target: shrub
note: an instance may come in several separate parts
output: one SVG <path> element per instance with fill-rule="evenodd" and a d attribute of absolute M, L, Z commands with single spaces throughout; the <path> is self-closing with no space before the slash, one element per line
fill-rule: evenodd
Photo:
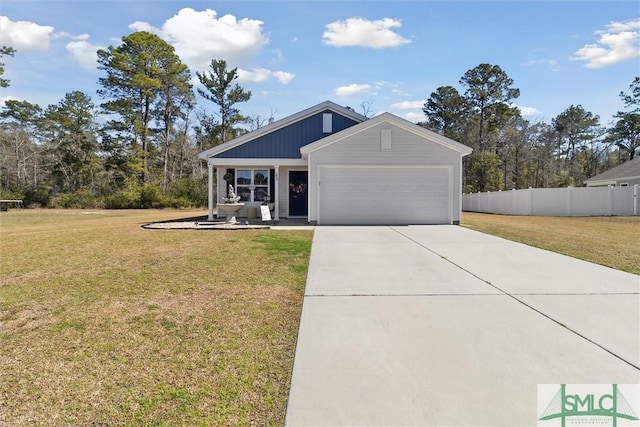
<path fill-rule="evenodd" d="M 71 193 L 63 193 L 56 196 L 51 200 L 50 206 L 56 208 L 67 208 L 86 209 L 101 208 L 104 206 L 104 202 L 93 194 L 90 189 L 83 188 Z"/>
<path fill-rule="evenodd" d="M 0 199 L 7 200 L 24 200 L 24 196 L 22 193 L 15 190 L 6 189 L 1 187 L 0 192 Z"/>
<path fill-rule="evenodd" d="M 179 200 L 180 207 L 202 207 L 207 206 L 208 202 L 207 177 L 197 180 L 189 178 L 181 179 L 173 183 L 169 188 L 168 193 L 172 200 Z"/>
<path fill-rule="evenodd" d="M 166 203 L 163 199 L 160 188 L 154 184 L 144 184 L 141 188 L 139 194 L 139 208 L 159 208 L 166 207 Z"/>
<path fill-rule="evenodd" d="M 23 200 L 24 206 L 31 208 L 38 207 L 48 207 L 51 199 L 51 190 L 47 187 L 38 187 L 34 186 L 28 188 L 25 190 Z"/>
<path fill-rule="evenodd" d="M 136 196 L 128 191 L 123 191 L 104 197 L 104 204 L 105 208 L 110 209 L 133 209 L 139 207 L 139 202 Z"/>

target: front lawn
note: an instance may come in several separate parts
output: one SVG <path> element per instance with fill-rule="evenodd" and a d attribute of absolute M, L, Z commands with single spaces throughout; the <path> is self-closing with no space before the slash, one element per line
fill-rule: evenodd
<path fill-rule="evenodd" d="M 283 425 L 312 236 L 312 231 L 249 231 L 147 230 L 140 227 L 145 222 L 202 215 L 202 211 L 119 211 L 13 210 L 0 214 L 1 261 L 0 274 L 0 424 L 4 426 L 43 425 L 51 426 L 76 425 Z"/>
<path fill-rule="evenodd" d="M 472 229 L 574 257 L 640 275 L 640 216 L 630 217 L 552 217 L 516 216 L 463 212 L 462 225 Z"/>

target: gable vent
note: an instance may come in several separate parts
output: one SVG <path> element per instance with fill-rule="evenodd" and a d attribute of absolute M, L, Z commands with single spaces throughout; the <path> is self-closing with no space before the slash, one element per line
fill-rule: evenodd
<path fill-rule="evenodd" d="M 332 114 L 330 113 L 323 113 L 323 133 L 332 133 Z"/>
<path fill-rule="evenodd" d="M 391 129 L 381 129 L 381 150 L 384 151 L 391 150 Z"/>

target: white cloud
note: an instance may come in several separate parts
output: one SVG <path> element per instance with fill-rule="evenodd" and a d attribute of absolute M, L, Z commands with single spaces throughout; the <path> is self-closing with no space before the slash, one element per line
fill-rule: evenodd
<path fill-rule="evenodd" d="M 425 121 L 426 117 L 423 113 L 412 112 L 410 112 L 404 115 L 405 119 L 414 123 Z"/>
<path fill-rule="evenodd" d="M 322 37 L 325 44 L 338 47 L 355 46 L 367 47 L 380 49 L 400 46 L 412 42 L 392 30 L 394 28 L 401 27 L 401 21 L 389 18 L 373 21 L 356 17 L 341 21 L 336 21 L 326 25 L 326 29 Z"/>
<path fill-rule="evenodd" d="M 334 90 L 335 95 L 340 96 L 351 96 L 357 94 L 368 92 L 372 87 L 368 84 L 351 84 L 347 86 L 343 86 L 339 87 Z"/>
<path fill-rule="evenodd" d="M 392 93 L 396 95 L 403 96 L 410 96 L 408 95 L 410 94 L 403 90 L 395 88 L 396 89 L 392 89 L 391 92 Z"/>
<path fill-rule="evenodd" d="M 268 38 L 263 32 L 263 21 L 247 18 L 239 19 L 229 14 L 219 17 L 215 10 L 209 9 L 198 11 L 191 8 L 183 8 L 174 16 L 166 21 L 161 28 L 156 28 L 145 22 L 136 21 L 128 27 L 135 31 L 147 31 L 158 35 L 174 47 L 177 54 L 192 72 L 209 72 L 211 61 L 215 59 L 224 59 L 230 68 L 241 67 L 249 65 L 269 42 Z M 262 68 L 250 70 L 238 68 L 238 77 L 239 81 L 262 83 L 274 78 L 283 84 L 289 83 L 296 75 L 283 71 L 274 71 Z M 283 52 L 277 49 L 272 51 L 274 55 L 274 64 L 285 60 Z"/>
<path fill-rule="evenodd" d="M 97 67 L 97 50 L 102 49 L 102 46 L 93 45 L 81 36 L 78 41 L 74 41 L 70 42 L 66 45 L 66 49 L 69 53 L 72 59 L 78 63 L 82 68 L 92 70 Z"/>
<path fill-rule="evenodd" d="M 199 12 L 191 8 L 183 8 L 174 16 L 166 21 L 160 29 L 156 28 L 145 22 L 135 22 L 128 27 L 136 31 L 147 31 L 158 35 L 173 46 L 180 57 L 189 67 L 193 71 L 206 72 L 212 59 L 224 59 L 232 67 L 247 65 L 252 61 L 269 42 L 268 37 L 262 33 L 262 21 L 248 18 L 238 19 L 234 16 L 229 14 L 218 17 L 216 10 L 208 9 Z"/>
<path fill-rule="evenodd" d="M 271 62 L 273 64 L 284 62 L 286 61 L 286 59 L 281 49 L 275 49 L 270 52 L 274 55 L 274 57 Z"/>
<path fill-rule="evenodd" d="M 640 19 L 623 22 L 610 22 L 605 28 L 594 33 L 600 36 L 597 44 L 587 44 L 576 52 L 570 59 L 587 61 L 586 68 L 602 68 L 617 63 L 632 59 L 640 56 L 640 48 L 638 47 L 640 40 Z"/>
<path fill-rule="evenodd" d="M 534 59 L 523 62 L 521 65 L 525 67 L 534 66 L 546 66 L 552 71 L 559 71 L 561 68 L 559 62 L 555 59 Z"/>
<path fill-rule="evenodd" d="M 18 51 L 48 51 L 51 39 L 54 37 L 54 27 L 48 26 L 42 26 L 32 22 L 24 21 L 12 21 L 5 16 L 0 16 L 0 39 L 3 45 L 12 47 Z"/>
<path fill-rule="evenodd" d="M 288 84 L 295 76 L 294 74 L 282 71 L 273 71 L 263 68 L 258 68 L 251 71 L 242 69 L 237 70 L 239 82 L 247 82 L 260 83 L 265 82 L 273 78 L 277 79 L 280 83 L 284 84 Z"/>
<path fill-rule="evenodd" d="M 281 83 L 284 84 L 288 84 L 295 76 L 295 74 L 287 72 L 281 71 L 273 71 L 272 73 L 275 78 Z"/>
<path fill-rule="evenodd" d="M 420 100 L 416 101 L 405 101 L 398 103 L 392 104 L 391 108 L 400 109 L 421 109 L 424 105 L 427 102 L 423 100 Z"/>
<path fill-rule="evenodd" d="M 269 70 L 262 68 L 258 69 L 255 69 L 252 71 L 241 69 L 237 69 L 238 79 L 239 82 L 249 82 L 258 83 L 265 82 L 271 77 L 271 73 Z"/>
<path fill-rule="evenodd" d="M 541 113 L 538 109 L 534 107 L 530 107 L 514 105 L 514 106 L 518 108 L 522 116 L 525 117 L 537 116 L 541 114 Z"/>
<path fill-rule="evenodd" d="M 6 104 L 6 102 L 11 100 L 18 101 L 19 99 L 10 95 L 9 96 L 1 97 L 0 98 L 0 107 L 4 107 Z"/>

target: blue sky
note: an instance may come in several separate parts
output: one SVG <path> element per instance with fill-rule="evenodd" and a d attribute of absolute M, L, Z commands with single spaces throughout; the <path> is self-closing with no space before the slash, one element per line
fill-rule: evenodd
<path fill-rule="evenodd" d="M 464 73 L 482 63 L 498 64 L 512 79 L 522 95 L 514 102 L 528 119 L 549 121 L 571 105 L 579 105 L 601 117 L 601 124 L 607 125 L 623 106 L 619 96 L 640 73 L 640 8 L 637 1 L 541 1 L 427 1 L 320 1 L 263 1 L 75 0 L 2 0 L 0 7 L 0 45 L 13 46 L 17 51 L 16 57 L 3 57 L 6 78 L 10 79 L 10 88 L 0 88 L 0 100 L 23 99 L 43 106 L 58 103 L 68 91 L 80 90 L 91 96 L 95 104 L 102 102 L 96 93 L 101 72 L 96 67 L 96 49 L 119 44 L 122 37 L 140 29 L 154 32 L 172 44 L 193 73 L 206 71 L 212 59 L 224 59 L 239 70 L 239 83 L 254 94 L 249 102 L 238 105 L 244 115 L 281 118 L 328 99 L 361 112 L 361 103 L 369 102 L 373 114 L 387 111 L 413 121 L 423 120 L 422 105 L 438 87 L 450 85 L 463 91 L 458 82 Z M 212 113 L 216 105 L 201 99 L 198 107 Z"/>

